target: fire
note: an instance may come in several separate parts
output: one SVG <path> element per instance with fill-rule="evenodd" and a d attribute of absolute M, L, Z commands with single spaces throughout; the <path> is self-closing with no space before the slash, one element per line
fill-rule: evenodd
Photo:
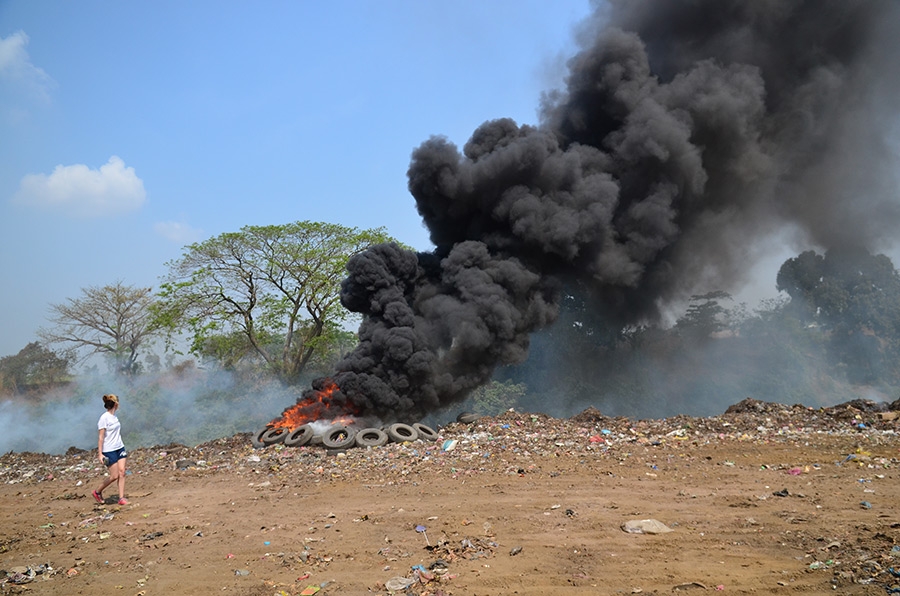
<path fill-rule="evenodd" d="M 314 389 L 306 392 L 301 400 L 295 405 L 285 410 L 280 418 L 275 419 L 266 426 L 273 427 L 282 427 L 293 430 L 305 424 L 319 421 L 328 420 L 345 425 L 349 425 L 355 423 L 354 412 L 348 412 L 348 404 L 336 404 L 332 396 L 340 389 L 332 379 L 325 380 L 321 389 Z"/>

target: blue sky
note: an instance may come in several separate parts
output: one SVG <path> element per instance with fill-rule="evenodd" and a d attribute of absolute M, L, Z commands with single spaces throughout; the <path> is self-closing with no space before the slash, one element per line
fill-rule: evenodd
<path fill-rule="evenodd" d="M 80 296 L 82 288 L 116 283 L 153 287 L 185 245 L 246 226 L 314 220 L 365 228 L 383 226 L 397 239 L 422 250 L 431 246 L 405 184 L 411 150 L 432 135 L 443 135 L 461 145 L 484 120 L 508 116 L 520 123 L 536 123 L 541 92 L 562 86 L 565 60 L 574 52 L 574 27 L 590 12 L 589 0 L 543 1 L 538 0 L 334 2 L 240 2 L 213 0 L 133 2 L 3 0 L 0 4 L 0 261 L 4 277 L 0 299 L 0 356 L 14 354 L 36 338 L 38 328 L 48 326 L 49 305 Z"/>

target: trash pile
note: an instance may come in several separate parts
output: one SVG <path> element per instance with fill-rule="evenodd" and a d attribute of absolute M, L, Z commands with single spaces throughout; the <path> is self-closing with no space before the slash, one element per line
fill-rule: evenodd
<path fill-rule="evenodd" d="M 722 415 L 702 418 L 685 416 L 642 420 L 606 416 L 592 407 L 568 419 L 510 410 L 496 416 L 459 415 L 458 420 L 434 430 L 422 424 L 355 431 L 336 424 L 323 431 L 265 429 L 257 433 L 243 433 L 193 446 L 175 444 L 129 449 L 128 472 L 135 474 L 163 473 L 199 476 L 222 474 L 250 477 L 249 490 L 268 491 L 291 482 L 355 482 L 386 486 L 421 483 L 438 476 L 463 482 L 476 475 L 500 475 L 554 478 L 566 472 L 560 461 L 603 459 L 625 464 L 639 451 L 688 457 L 697 446 L 727 442 L 797 445 L 850 437 L 860 446 L 890 445 L 892 453 L 900 442 L 900 400 L 890 404 L 856 400 L 824 409 L 746 399 L 728 408 Z M 0 456 L 0 484 L 59 483 L 56 499 L 80 498 L 91 491 L 87 485 L 103 471 L 93 450 L 70 449 L 63 455 L 10 452 Z M 900 545 L 892 544 L 878 557 L 880 543 L 874 541 L 828 547 L 810 564 L 809 573 L 832 572 L 836 582 L 892 586 L 890 574 L 900 556 Z M 402 592 L 414 586 L 433 589 L 453 579 L 453 561 L 495 557 L 500 546 L 488 535 L 449 542 L 429 535 L 425 526 L 416 526 L 430 552 L 430 562 L 388 581 L 388 591 Z M 51 578 L 57 571 L 48 564 L 0 571 L 0 588 Z M 900 457 L 877 457 L 859 450 L 842 456 L 875 474 L 900 465 Z M 622 531 L 637 534 L 659 534 L 672 530 L 655 519 L 635 519 L 622 524 Z M 798 462 L 766 462 L 761 468 L 788 475 L 808 473 Z M 106 511 L 80 521 L 99 527 L 110 520 L 115 512 Z M 786 489 L 773 485 L 770 497 L 794 498 Z M 150 533 L 138 538 L 149 543 L 159 537 Z M 513 546 L 507 555 L 518 556 L 523 547 Z M 567 517 L 577 516 L 576 511 L 564 510 Z M 78 568 L 62 572 L 77 575 Z"/>
<path fill-rule="evenodd" d="M 404 483 L 408 477 L 440 473 L 453 477 L 492 472 L 507 474 L 540 473 L 541 458 L 583 454 L 623 457 L 636 445 L 681 449 L 686 445 L 730 440 L 790 443 L 802 438 L 850 435 L 861 435 L 871 444 L 896 441 L 900 427 L 900 399 L 888 405 L 859 400 L 823 409 L 747 399 L 730 407 L 723 415 L 703 418 L 686 416 L 641 420 L 605 416 L 593 407 L 565 420 L 543 414 L 508 411 L 494 417 L 460 416 L 466 422 L 453 422 L 435 430 L 423 425 L 401 425 L 403 434 L 372 428 L 389 436 L 389 441 L 367 446 L 365 432 L 344 431 L 342 426 L 331 427 L 330 433 L 340 435 L 327 442 L 323 434 L 318 445 L 310 435 L 305 445 L 285 446 L 291 433 L 280 433 L 266 446 L 257 440 L 271 428 L 256 434 L 242 433 L 193 446 L 174 444 L 129 449 L 128 470 L 136 474 L 165 469 L 209 473 L 293 467 L 319 479 L 357 479 L 373 481 L 390 474 L 394 483 Z M 87 480 L 102 472 L 94 451 L 71 448 L 64 455 L 10 452 L 0 456 L 0 484 L 34 483 L 74 478 Z M 355 446 L 365 448 L 349 449 L 351 435 Z"/>

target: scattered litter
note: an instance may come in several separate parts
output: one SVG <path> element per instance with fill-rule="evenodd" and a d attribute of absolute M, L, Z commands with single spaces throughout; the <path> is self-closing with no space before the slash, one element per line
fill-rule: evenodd
<path fill-rule="evenodd" d="M 36 574 L 35 570 L 30 567 L 14 567 L 6 572 L 7 576 L 7 582 L 18 585 L 29 583 L 34 580 L 37 574 Z"/>
<path fill-rule="evenodd" d="M 760 507 L 759 521 L 767 519 L 763 512 L 778 511 L 780 516 L 761 525 L 769 532 L 779 520 L 797 524 L 812 520 L 813 513 L 782 515 L 786 503 L 773 497 L 796 497 L 789 501 L 816 507 L 816 499 L 801 503 L 802 494 L 764 485 L 785 482 L 799 492 L 801 483 L 783 476 L 830 475 L 834 467 L 858 493 L 888 494 L 888 480 L 900 464 L 900 455 L 895 447 L 900 428 L 900 415 L 884 416 L 860 403 L 819 408 L 744 400 L 719 416 L 700 418 L 677 416 L 653 421 L 604 416 L 595 410 L 565 419 L 511 411 L 448 425 L 440 430 L 443 441 L 394 443 L 370 449 L 348 450 L 343 457 L 326 457 L 321 449 L 276 445 L 254 451 L 247 433 L 194 446 L 172 445 L 165 448 L 136 448 L 129 451 L 129 468 L 136 476 L 163 471 L 175 483 L 185 476 L 172 470 L 184 461 L 195 464 L 190 474 L 209 475 L 225 471 L 240 478 L 241 486 L 254 485 L 250 498 L 307 481 L 320 483 L 358 482 L 365 487 L 424 486 L 428 478 L 440 476 L 473 486 L 492 486 L 492 475 L 525 475 L 529 481 L 556 483 L 561 495 L 570 469 L 555 464 L 553 458 L 572 458 L 588 467 L 601 458 L 613 465 L 644 461 L 661 477 L 674 480 L 682 475 L 747 471 L 768 477 L 746 495 L 728 500 L 729 506 Z M 52 505 L 93 504 L 87 479 L 101 471 L 94 451 L 78 451 L 58 456 L 9 452 L 0 456 L 0 483 L 20 485 L 22 493 L 37 493 L 25 487 L 53 481 Z M 188 526 L 190 507 L 178 510 L 117 511 L 131 520 L 109 524 L 114 515 L 107 507 L 84 507 L 85 518 L 63 518 L 61 510 L 31 525 L 38 535 L 70 533 L 77 545 L 127 535 L 149 543 L 163 533 L 140 534 L 140 524 L 159 520 L 162 513 L 181 516 L 162 526 L 169 541 L 203 535 L 199 527 Z M 458 517 L 443 514 L 441 523 L 430 522 L 432 537 L 421 531 L 431 557 L 448 562 L 476 559 L 479 567 L 502 550 L 512 556 L 521 553 L 511 537 L 489 526 L 481 533 L 483 518 L 467 510 Z M 827 557 L 841 558 L 833 570 L 848 574 L 841 581 L 886 585 L 889 563 L 900 567 L 900 551 L 882 543 L 876 556 L 875 537 L 861 545 L 842 535 L 840 544 L 827 536 L 811 547 L 804 565 L 819 563 L 828 569 Z M 842 444 L 827 461 L 811 462 L 713 458 L 707 461 L 695 459 L 694 447 L 723 442 L 794 445 L 801 441 L 836 440 L 856 436 L 855 442 Z M 566 504 L 538 504 L 538 515 L 544 514 L 563 525 L 575 522 L 558 518 L 557 509 L 568 517 L 593 522 L 593 513 L 585 505 L 567 500 Z M 873 537 L 895 535 L 887 528 L 893 505 L 877 498 L 878 507 L 864 500 L 855 507 L 877 510 L 886 520 L 869 520 Z M 315 565 L 324 563 L 324 553 L 314 550 L 325 538 L 309 535 L 312 550 L 294 553 L 295 560 Z M 435 567 L 423 562 L 424 569 L 414 569 L 412 582 L 447 573 L 448 565 Z M 345 514 L 377 526 L 385 517 L 373 508 L 367 515 Z M 638 519 L 621 526 L 625 532 L 654 533 Z M 87 567 L 61 568 L 59 578 L 90 575 Z M 395 543 L 388 562 L 394 570 L 409 566 L 398 562 L 403 554 Z M 613 466 L 603 467 L 611 478 L 620 475 Z M 705 494 L 694 495 L 686 488 L 684 498 L 705 498 Z M 242 504 L 230 503 L 231 511 L 239 511 Z M 60 503 L 69 499 L 84 499 L 81 503 Z M 586 508 L 576 517 L 575 505 Z M 812 477 L 802 485 L 817 484 Z M 473 530 L 468 537 L 455 534 Z M 28 572 L 15 578 L 26 581 Z"/>
<path fill-rule="evenodd" d="M 389 591 L 394 592 L 404 590 L 414 584 L 415 580 L 410 578 L 402 577 L 395 577 L 385 582 L 385 588 Z"/>

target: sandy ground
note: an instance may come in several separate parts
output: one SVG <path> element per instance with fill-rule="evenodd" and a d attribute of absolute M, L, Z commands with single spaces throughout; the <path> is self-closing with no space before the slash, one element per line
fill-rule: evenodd
<path fill-rule="evenodd" d="M 712 418 L 636 422 L 591 415 L 562 420 L 517 413 L 441 428 L 439 440 L 330 453 L 319 447 L 253 449 L 246 434 L 191 448 L 176 445 L 132 450 L 127 487 L 130 505 L 96 504 L 89 494 L 101 473 L 91 453 L 74 450 L 63 456 L 6 453 L 0 460 L 0 593 L 153 595 L 157 594 L 318 595 L 407 594 L 499 595 L 676 593 L 787 594 L 883 594 L 900 583 L 891 569 L 900 567 L 900 442 L 896 424 L 850 409 L 839 416 L 773 405 L 770 410 Z M 653 534 L 625 532 L 626 521 L 660 521 L 670 532 Z"/>

